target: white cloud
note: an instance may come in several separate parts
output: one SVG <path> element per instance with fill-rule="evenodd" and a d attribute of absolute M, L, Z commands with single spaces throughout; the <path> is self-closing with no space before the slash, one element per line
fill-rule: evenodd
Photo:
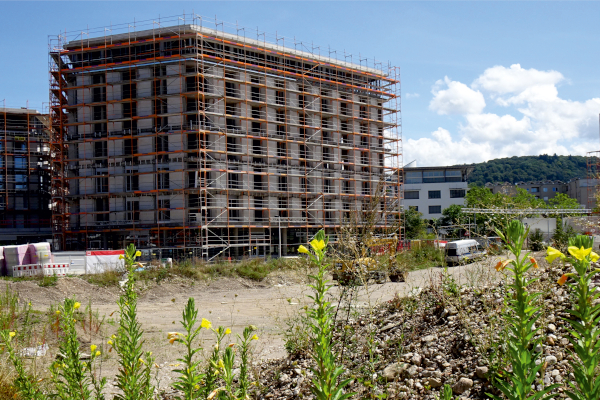
<path fill-rule="evenodd" d="M 403 96 L 408 99 L 411 98 L 416 98 L 420 97 L 420 94 L 418 93 L 408 93 Z"/>
<path fill-rule="evenodd" d="M 582 154 L 600 148 L 598 141 L 598 114 L 600 110 L 600 98 L 594 98 L 581 102 L 560 98 L 556 85 L 566 79 L 560 72 L 523 69 L 518 63 L 509 68 L 498 66 L 487 69 L 469 86 L 446 78 L 437 82 L 432 88 L 433 98 L 430 104 L 430 109 L 442 115 L 459 114 L 465 119 L 455 128 L 456 134 L 451 134 L 449 130 L 440 127 L 427 138 L 409 139 L 404 142 L 405 160 L 417 159 L 420 165 L 446 165 L 478 162 L 496 158 L 520 155 L 555 154 Z M 486 104 L 484 94 L 488 96 L 499 105 L 507 108 L 508 114 L 502 115 L 484 112 Z"/>
<path fill-rule="evenodd" d="M 429 108 L 441 115 L 462 114 L 475 114 L 481 112 L 486 105 L 483 95 L 478 91 L 473 90 L 463 83 L 456 81 L 452 81 L 447 77 L 442 80 L 437 81 L 432 90 L 434 96 L 430 103 Z M 440 89 L 446 85 L 447 89 Z"/>

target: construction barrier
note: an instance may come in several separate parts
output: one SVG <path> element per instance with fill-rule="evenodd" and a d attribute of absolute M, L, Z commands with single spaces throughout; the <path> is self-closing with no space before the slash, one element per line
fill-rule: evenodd
<path fill-rule="evenodd" d="M 12 277 L 23 277 L 43 275 L 44 276 L 66 276 L 69 271 L 69 264 L 31 264 L 27 265 L 20 265 L 12 267 Z"/>

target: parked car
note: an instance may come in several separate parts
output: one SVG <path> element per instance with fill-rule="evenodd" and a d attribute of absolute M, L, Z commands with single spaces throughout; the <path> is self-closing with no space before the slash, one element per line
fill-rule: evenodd
<path fill-rule="evenodd" d="M 447 243 L 445 249 L 445 259 L 449 266 L 464 262 L 469 262 L 484 257 L 487 253 L 483 246 L 473 239 L 467 239 L 465 240 L 459 240 Z"/>

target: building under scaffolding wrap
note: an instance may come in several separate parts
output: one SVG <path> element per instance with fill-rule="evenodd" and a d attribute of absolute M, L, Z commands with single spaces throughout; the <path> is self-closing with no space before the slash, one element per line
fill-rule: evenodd
<path fill-rule="evenodd" d="M 131 242 L 142 248 L 174 249 L 208 259 L 218 256 L 264 256 L 277 253 L 280 243 L 285 256 L 322 227 L 333 234 L 353 210 L 363 210 L 375 196 L 382 194 L 380 226 L 400 224 L 401 168 L 399 103 L 400 86 L 398 69 L 345 55 L 346 61 L 319 54 L 319 49 L 281 38 L 269 41 L 263 32 L 249 38 L 246 30 L 233 26 L 233 32 L 223 23 L 186 15 L 168 20 L 139 22 L 92 32 L 66 33 L 50 39 L 50 104 L 53 128 L 54 174 L 52 190 L 54 246 L 58 249 L 120 248 Z"/>
<path fill-rule="evenodd" d="M 51 229 L 50 194 L 49 190 L 50 182 L 50 125 L 47 116 L 35 110 L 26 108 L 12 108 L 0 107 L 0 244 L 18 244 L 45 240 L 52 237 Z"/>

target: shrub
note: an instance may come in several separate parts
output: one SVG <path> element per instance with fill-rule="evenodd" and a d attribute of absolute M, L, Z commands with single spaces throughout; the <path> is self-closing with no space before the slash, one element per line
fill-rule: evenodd
<path fill-rule="evenodd" d="M 538 227 L 537 229 L 529 234 L 528 241 L 529 246 L 532 251 L 539 251 L 544 250 L 543 237 L 543 232 Z"/>

